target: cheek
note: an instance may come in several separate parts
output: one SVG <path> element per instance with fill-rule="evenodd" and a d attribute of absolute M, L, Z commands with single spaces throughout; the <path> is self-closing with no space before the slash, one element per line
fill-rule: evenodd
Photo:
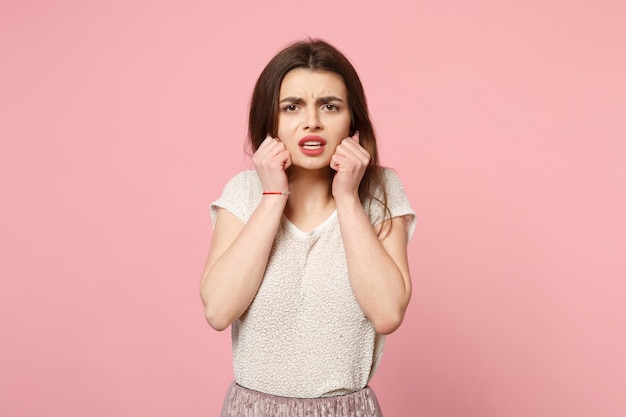
<path fill-rule="evenodd" d="M 279 117 L 278 120 L 278 124 L 277 122 L 278 127 L 277 130 L 279 134 L 279 136 L 282 131 L 283 135 L 288 134 L 293 130 L 294 124 L 294 119 L 296 118 L 290 117 Z"/>
<path fill-rule="evenodd" d="M 342 138 L 348 136 L 350 132 L 351 122 L 351 118 L 348 114 L 347 116 L 342 118 L 342 119 L 337 121 L 336 128 L 337 132 L 344 136 L 342 136 Z"/>

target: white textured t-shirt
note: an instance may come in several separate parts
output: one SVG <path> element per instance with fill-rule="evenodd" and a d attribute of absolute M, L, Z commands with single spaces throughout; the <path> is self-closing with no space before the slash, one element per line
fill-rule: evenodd
<path fill-rule="evenodd" d="M 278 229 L 263 280 L 253 302 L 243 315 L 232 324 L 233 367 L 236 381 L 244 387 L 278 396 L 312 398 L 342 395 L 362 389 L 369 382 L 380 361 L 385 337 L 378 334 L 359 306 L 348 281 L 347 264 L 336 210 L 329 218 L 308 234 L 300 230 L 284 216 Z M 211 204 L 212 220 L 215 225 L 217 208 L 221 207 L 246 223 L 262 199 L 262 186 L 255 171 L 243 171 L 232 178 L 226 185 L 220 198 Z M 401 183 L 394 172 L 386 169 L 383 174 L 391 217 L 405 216 L 406 220 L 407 238 L 411 237 L 415 224 L 415 214 L 410 205 Z M 384 214 L 379 203 L 364 204 L 373 225 L 381 223 Z"/>

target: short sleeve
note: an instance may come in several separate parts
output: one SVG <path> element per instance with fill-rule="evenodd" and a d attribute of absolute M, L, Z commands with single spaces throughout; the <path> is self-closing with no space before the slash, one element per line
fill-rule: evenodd
<path fill-rule="evenodd" d="M 215 228 L 218 208 L 223 208 L 238 218 L 244 223 L 247 223 L 252 213 L 256 208 L 260 202 L 262 194 L 262 186 L 255 171 L 242 171 L 230 179 L 225 186 L 220 197 L 210 204 L 210 211 L 212 219 L 212 224 Z"/>
<path fill-rule="evenodd" d="M 373 225 L 379 224 L 385 219 L 399 217 L 404 217 L 406 221 L 407 233 L 407 238 L 411 239 L 416 223 L 416 216 L 415 212 L 411 206 L 403 186 L 397 174 L 393 171 L 389 169 L 383 169 L 383 185 L 385 189 L 387 200 L 387 207 L 389 211 L 386 212 L 382 205 L 376 202 L 370 202 L 370 216 Z M 382 197 L 378 192 L 377 197 Z"/>

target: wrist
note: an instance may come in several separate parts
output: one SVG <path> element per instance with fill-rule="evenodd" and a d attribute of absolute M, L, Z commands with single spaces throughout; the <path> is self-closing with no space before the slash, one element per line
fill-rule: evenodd
<path fill-rule="evenodd" d="M 284 207 L 288 199 L 289 195 L 288 193 L 278 192 L 262 192 L 261 203 L 267 206 L 277 206 Z"/>
<path fill-rule="evenodd" d="M 286 190 L 288 191 L 265 191 L 261 194 L 266 195 L 273 195 L 282 196 L 286 196 L 290 195 L 290 191 Z"/>
<path fill-rule="evenodd" d="M 347 193 L 349 194 L 333 196 L 334 199 L 337 206 L 340 206 L 348 208 L 353 207 L 361 207 L 362 205 L 358 194 L 354 193 Z"/>

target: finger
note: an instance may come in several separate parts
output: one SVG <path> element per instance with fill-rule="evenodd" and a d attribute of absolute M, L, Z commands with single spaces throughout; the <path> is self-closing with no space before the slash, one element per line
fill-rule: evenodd
<path fill-rule="evenodd" d="M 358 141 L 352 138 L 347 138 L 342 141 L 342 145 L 345 145 L 345 148 L 350 150 L 353 154 L 361 160 L 365 158 L 369 160 L 370 156 L 369 152 L 364 148 L 360 145 Z"/>
<path fill-rule="evenodd" d="M 338 153 L 348 158 L 356 159 L 364 163 L 368 162 L 370 156 L 368 152 L 352 139 L 346 138 L 338 147 L 339 152 Z"/>
<path fill-rule="evenodd" d="M 287 154 L 287 159 L 284 166 L 284 169 L 287 169 L 290 165 L 291 167 L 292 161 L 291 156 L 289 152 L 285 149 L 285 151 Z"/>
<path fill-rule="evenodd" d="M 278 140 L 280 139 L 268 136 L 262 143 L 258 150 L 261 151 L 259 155 L 265 155 L 274 156 L 286 149 L 283 143 Z"/>
<path fill-rule="evenodd" d="M 269 142 L 273 139 L 271 135 L 268 133 L 265 138 L 263 142 L 261 143 L 265 143 Z"/>
<path fill-rule="evenodd" d="M 274 142 L 272 137 L 268 134 L 265 138 L 261 143 L 257 149 L 257 152 L 261 151 L 261 153 L 273 142 Z"/>
<path fill-rule="evenodd" d="M 268 133 L 265 138 L 262 144 L 265 144 L 282 143 L 279 137 L 273 137 Z"/>
<path fill-rule="evenodd" d="M 334 155 L 331 159 L 331 163 L 342 169 L 351 170 L 349 169 L 356 168 L 359 164 L 359 160 L 353 154 L 347 153 L 340 153 Z"/>
<path fill-rule="evenodd" d="M 358 131 L 357 131 L 351 136 L 349 136 L 343 139 L 342 138 L 342 142 L 348 142 L 356 144 L 360 146 L 360 135 Z"/>
<path fill-rule="evenodd" d="M 337 147 L 335 153 L 336 156 L 341 158 L 346 161 L 353 159 L 358 158 L 354 148 L 355 144 L 350 144 L 348 138 L 345 138 Z"/>
<path fill-rule="evenodd" d="M 338 171 L 340 166 L 340 162 L 342 158 L 342 157 L 336 154 L 332 156 L 330 162 L 330 166 L 333 170 Z"/>
<path fill-rule="evenodd" d="M 277 154 L 276 157 L 277 160 L 280 161 L 281 166 L 283 169 L 287 169 L 291 164 L 291 158 L 289 153 L 285 148 L 284 150 Z"/>

